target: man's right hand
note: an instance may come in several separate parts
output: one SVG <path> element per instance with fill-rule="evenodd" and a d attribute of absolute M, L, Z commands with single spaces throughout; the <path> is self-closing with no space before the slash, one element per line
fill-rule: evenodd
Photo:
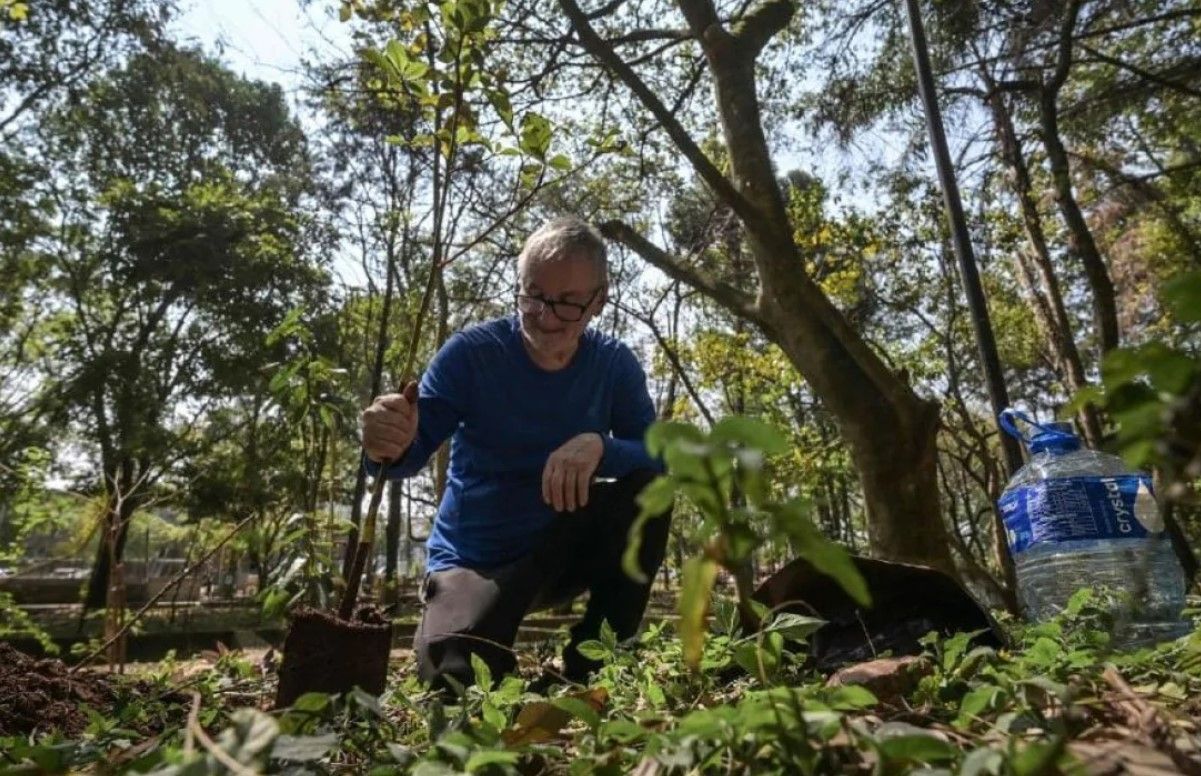
<path fill-rule="evenodd" d="M 418 387 L 416 382 L 410 382 L 400 394 L 388 394 L 377 397 L 371 405 L 361 413 L 360 419 L 363 447 L 369 459 L 375 462 L 394 461 L 400 458 L 411 444 L 416 434 L 418 422 L 418 409 L 417 405 Z"/>

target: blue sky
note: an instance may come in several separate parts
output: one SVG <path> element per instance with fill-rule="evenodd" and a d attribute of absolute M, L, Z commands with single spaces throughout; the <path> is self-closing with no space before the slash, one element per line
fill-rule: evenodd
<path fill-rule="evenodd" d="M 347 51 L 345 28 L 337 19 L 338 3 L 334 0 L 312 0 L 303 6 L 301 0 L 183 0 L 173 28 L 180 37 L 193 40 L 209 52 L 218 54 L 234 70 L 260 80 L 278 82 L 293 96 L 300 83 L 299 69 L 302 58 L 331 58 Z"/>

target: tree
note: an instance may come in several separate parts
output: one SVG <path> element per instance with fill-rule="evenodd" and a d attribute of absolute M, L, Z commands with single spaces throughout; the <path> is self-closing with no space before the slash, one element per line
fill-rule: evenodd
<path fill-rule="evenodd" d="M 90 607 L 103 604 L 110 567 L 121 560 L 130 515 L 203 437 L 190 432 L 213 409 L 247 389 L 270 355 L 263 336 L 291 309 L 320 293 L 327 279 L 305 251 L 319 254 L 326 237 L 309 212 L 319 195 L 302 134 L 288 113 L 278 88 L 243 80 L 196 52 L 165 47 L 155 55 L 140 55 L 93 85 L 79 103 L 54 112 L 45 119 L 43 155 L 50 171 L 44 191 L 56 204 L 61 226 L 47 249 L 53 291 L 47 302 L 56 312 L 57 415 L 95 450 L 108 507 L 86 602 Z"/>
<path fill-rule="evenodd" d="M 163 43 L 163 27 L 174 9 L 174 3 L 149 0 L 103 0 L 99 2 L 79 3 L 72 0 L 42 0 L 25 6 L 21 18 L 0 24 L 0 82 L 6 93 L 0 116 L 0 149 L 6 147 L 24 122 L 40 114 L 48 106 L 63 100 L 77 101 L 85 90 L 89 78 L 119 63 L 134 52 L 153 48 Z M 11 17 L 14 6 L 10 6 L 7 13 Z"/>
<path fill-rule="evenodd" d="M 631 225 L 613 220 L 604 231 L 674 278 L 687 283 L 756 326 L 783 351 L 837 419 L 842 436 L 850 445 L 865 497 L 872 548 L 880 555 L 953 568 L 941 519 L 936 474 L 937 403 L 919 397 L 898 373 L 890 369 L 804 269 L 804 252 L 795 239 L 765 133 L 756 80 L 757 61 L 767 44 L 793 20 L 794 7 L 784 0 L 759 3 L 746 12 L 721 15 L 708 0 L 681 0 L 678 9 L 686 25 L 681 29 L 643 28 L 616 3 L 587 14 L 574 0 L 560 0 L 576 38 L 564 43 L 582 48 L 597 65 L 606 68 L 653 120 L 712 193 L 738 217 L 759 285 L 752 293 L 719 281 L 662 250 Z M 714 88 L 713 112 L 718 116 L 728 169 L 720 168 L 669 104 L 675 96 L 664 98 L 617 48 L 627 42 L 647 41 L 682 41 L 699 48 Z"/>

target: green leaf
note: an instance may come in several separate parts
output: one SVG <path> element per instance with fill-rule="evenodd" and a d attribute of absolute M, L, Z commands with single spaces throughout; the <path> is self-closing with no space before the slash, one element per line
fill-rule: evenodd
<path fill-rule="evenodd" d="M 869 690 L 859 685 L 844 685 L 834 688 L 825 698 L 826 703 L 833 709 L 843 711 L 851 711 L 875 707 L 879 702 L 876 696 Z"/>
<path fill-rule="evenodd" d="M 703 432 L 692 424 L 676 421 L 659 421 L 652 424 L 645 434 L 645 443 L 649 454 L 654 457 L 662 457 L 668 446 L 681 440 L 703 443 L 705 438 Z"/>
<path fill-rule="evenodd" d="M 519 146 L 525 152 L 540 159 L 544 158 L 549 148 L 552 132 L 550 122 L 543 116 L 533 111 L 529 111 L 521 118 Z"/>
<path fill-rule="evenodd" d="M 571 170 L 573 166 L 571 159 L 563 154 L 557 154 L 548 161 L 549 166 L 556 170 L 565 172 Z"/>
<path fill-rule="evenodd" d="M 595 730 L 599 727 L 601 720 L 599 715 L 591 705 L 585 701 L 575 697 L 565 696 L 553 699 L 551 703 L 557 707 L 566 711 L 587 724 L 590 729 Z"/>
<path fill-rule="evenodd" d="M 802 502 L 792 501 L 774 508 L 777 527 L 791 538 L 797 554 L 809 562 L 820 572 L 835 579 L 853 600 L 863 606 L 871 606 L 871 597 L 866 583 L 844 548 L 826 538 L 816 527 L 805 513 Z"/>
<path fill-rule="evenodd" d="M 314 736 L 297 736 L 284 734 L 275 739 L 271 754 L 273 758 L 295 762 L 306 762 L 318 759 L 326 755 L 329 751 L 338 742 L 338 734 L 333 732 Z"/>
<path fill-rule="evenodd" d="M 733 647 L 733 661 L 751 676 L 758 676 L 759 672 L 759 651 L 758 646 L 754 640 L 741 641 Z"/>
<path fill-rule="evenodd" d="M 799 641 L 804 639 L 826 624 L 826 621 L 819 618 L 788 612 L 778 614 L 775 618 L 764 630 L 768 632 L 778 632 L 787 639 Z"/>
<path fill-rule="evenodd" d="M 475 653 L 472 653 L 470 659 L 475 679 L 476 685 L 482 690 L 487 691 L 491 689 L 493 684 L 491 672 L 487 664 L 482 657 Z"/>
<path fill-rule="evenodd" d="M 994 774 L 1002 773 L 1002 766 L 1005 758 L 1002 752 L 995 749 L 981 748 L 972 751 L 965 757 L 959 771 L 958 776 L 987 776 Z"/>
<path fill-rule="evenodd" d="M 224 730 L 218 738 L 217 743 L 236 760 L 245 763 L 253 761 L 260 755 L 268 752 L 279 731 L 279 726 L 275 719 L 265 713 L 252 709 L 238 709 L 231 717 L 232 726 Z"/>
<path fill-rule="evenodd" d="M 519 752 L 500 750 L 475 751 L 467 760 L 465 768 L 468 772 L 475 772 L 492 765 L 514 765 L 519 761 L 521 756 Z"/>
<path fill-rule="evenodd" d="M 660 476 L 644 487 L 636 499 L 640 507 L 640 512 L 629 529 L 626 548 L 622 560 L 623 570 L 630 578 L 641 583 L 646 583 L 646 575 L 641 567 L 639 559 L 642 542 L 642 535 L 646 523 L 663 515 L 672 505 L 676 488 L 675 480 L 669 476 Z"/>
<path fill-rule="evenodd" d="M 976 688 L 967 693 L 961 702 L 959 712 L 955 724 L 959 727 L 968 727 L 983 712 L 993 706 L 996 699 L 1002 695 L 1002 690 L 998 687 L 990 685 L 984 685 Z"/>
<path fill-rule="evenodd" d="M 660 475 L 646 485 L 638 495 L 636 501 L 642 512 L 652 515 L 659 515 L 671 508 L 673 503 L 676 490 L 676 483 L 670 476 Z"/>
<path fill-rule="evenodd" d="M 888 738 L 878 743 L 878 749 L 882 757 L 891 761 L 930 763 L 944 762 L 954 760 L 959 752 L 952 744 L 929 735 L 903 735 Z"/>
<path fill-rule="evenodd" d="M 1161 298 L 1165 307 L 1169 309 L 1176 318 L 1183 323 L 1195 323 L 1201 321 L 1201 271 L 1193 271 L 1181 274 L 1164 283 L 1161 290 Z"/>
<path fill-rule="evenodd" d="M 710 435 L 710 439 L 717 442 L 734 443 L 757 449 L 769 456 L 783 454 L 789 450 L 788 438 L 776 428 L 760 420 L 743 416 L 730 416 L 722 419 L 716 423 Z"/>
<path fill-rule="evenodd" d="M 1151 384 L 1156 390 L 1175 396 L 1186 392 L 1201 369 L 1201 363 L 1178 351 L 1168 350 L 1158 353 L 1147 365 L 1147 371 Z"/>
<path fill-rule="evenodd" d="M 322 692 L 306 692 L 292 705 L 292 709 L 296 711 L 302 711 L 306 714 L 316 715 L 329 708 L 330 701 L 330 697 L 326 694 Z"/>
<path fill-rule="evenodd" d="M 590 660 L 603 661 L 607 660 L 612 656 L 612 651 L 602 642 L 595 640 L 585 640 L 576 647 L 577 651 L 584 657 Z"/>
<path fill-rule="evenodd" d="M 354 701 L 356 705 L 369 711 L 375 716 L 379 718 L 384 718 L 384 712 L 377 697 L 357 686 L 353 687 L 349 695 Z"/>
<path fill-rule="evenodd" d="M 497 734 L 506 727 L 507 721 L 505 714 L 495 707 L 489 698 L 485 698 L 481 705 L 481 716 L 486 723 L 494 728 Z"/>
<path fill-rule="evenodd" d="M 626 745 L 645 739 L 650 732 L 644 727 L 628 719 L 613 719 L 603 723 L 597 737 L 602 741 L 611 739 L 621 744 Z"/>
<path fill-rule="evenodd" d="M 344 23 L 350 20 L 353 12 L 352 6 L 348 2 L 344 2 L 340 5 L 339 12 L 339 21 Z"/>
<path fill-rule="evenodd" d="M 1010 760 L 1011 772 L 1016 776 L 1033 776 L 1053 772 L 1052 766 L 1059 758 L 1063 751 L 1065 742 L 1063 738 L 1058 737 L 1052 741 L 1045 743 L 1032 743 Z"/>
<path fill-rule="evenodd" d="M 497 113 L 510 132 L 514 132 L 513 121 L 513 110 L 508 93 L 502 89 L 488 89 L 487 94 L 488 98 L 494 109 Z M 505 150 L 500 153 L 504 154 Z"/>
<path fill-rule="evenodd" d="M 1046 637 L 1039 637 L 1032 646 L 1027 649 L 1023 656 L 1023 662 L 1033 668 L 1051 668 L 1063 654 L 1063 648 L 1058 642 Z"/>
<path fill-rule="evenodd" d="M 694 557 L 685 561 L 681 574 L 681 588 L 678 601 L 679 623 L 678 627 L 683 649 L 684 662 L 694 670 L 699 664 L 706 632 L 705 623 L 711 592 L 718 570 L 717 564 L 710 559 L 703 557 Z"/>
<path fill-rule="evenodd" d="M 599 634 L 600 640 L 608 649 L 612 650 L 617 647 L 617 636 L 607 619 L 602 621 Z"/>

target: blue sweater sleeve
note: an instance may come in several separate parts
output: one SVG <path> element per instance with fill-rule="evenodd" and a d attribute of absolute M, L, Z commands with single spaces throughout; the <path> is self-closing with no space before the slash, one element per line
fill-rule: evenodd
<path fill-rule="evenodd" d="M 423 468 L 431 456 L 456 429 L 466 413 L 471 389 L 471 369 L 467 344 L 461 334 L 455 334 L 445 343 L 428 366 L 419 385 L 417 433 L 412 443 L 402 457 L 387 469 L 388 479 L 399 479 L 412 476 Z M 363 456 L 363 460 L 369 474 L 375 477 L 380 465 Z"/>
<path fill-rule="evenodd" d="M 655 409 L 647 388 L 645 373 L 633 353 L 622 344 L 614 365 L 616 376 L 611 419 L 611 435 L 603 436 L 604 453 L 596 475 L 603 477 L 623 477 L 638 469 L 663 470 L 661 462 L 651 457 L 647 452 L 644 441 L 645 433 L 655 419 Z"/>

